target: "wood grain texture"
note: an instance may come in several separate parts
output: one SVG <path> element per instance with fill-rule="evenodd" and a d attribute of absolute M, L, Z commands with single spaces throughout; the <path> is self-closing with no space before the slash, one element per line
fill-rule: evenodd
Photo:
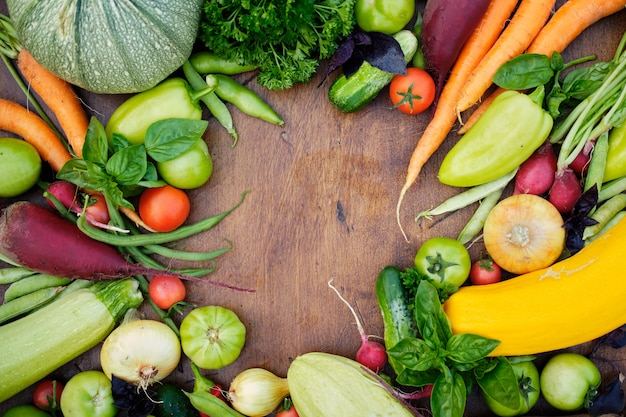
<path fill-rule="evenodd" d="M 238 80 L 257 92 L 283 116 L 286 126 L 279 127 L 251 118 L 231 107 L 240 142 L 231 149 L 231 138 L 212 117 L 205 137 L 214 161 L 214 174 L 207 185 L 189 192 L 193 205 L 191 221 L 220 212 L 234 204 L 244 190 L 251 190 L 242 206 L 211 231 L 188 239 L 183 243 L 190 250 L 214 249 L 223 245 L 223 237 L 233 242 L 233 249 L 217 260 L 217 269 L 210 278 L 257 289 L 255 294 L 240 293 L 197 283 L 187 283 L 190 302 L 200 305 L 215 304 L 234 309 L 248 329 L 247 341 L 240 358 L 224 369 L 206 374 L 226 387 L 238 372 L 250 367 L 262 367 L 284 377 L 290 362 L 297 355 L 311 351 L 324 351 L 353 357 L 361 342 L 354 321 L 347 308 L 326 284 L 331 277 L 343 294 L 358 310 L 367 333 L 382 336 L 382 324 L 373 287 L 378 273 L 385 265 L 410 266 L 419 244 L 430 237 L 444 235 L 455 237 L 471 214 L 471 209 L 462 210 L 438 222 L 413 222 L 417 212 L 433 207 L 458 190 L 438 184 L 436 176 L 439 164 L 458 136 L 453 132 L 425 167 L 418 187 L 410 189 L 403 204 L 402 221 L 411 243 L 405 241 L 396 223 L 395 206 L 414 144 L 428 122 L 428 114 L 408 116 L 391 109 L 386 90 L 366 108 L 354 114 L 342 114 L 328 102 L 327 93 L 332 77 L 319 86 L 319 75 L 309 83 L 284 91 L 268 91 L 258 86 L 253 73 L 236 76 Z M 600 59 L 610 59 L 626 26 L 626 12 L 621 12 L 588 29 L 564 54 L 566 58 L 594 54 Z M 112 112 L 127 96 L 101 96 L 78 91 L 92 113 L 106 123 Z M 54 373 L 57 378 L 66 379 L 80 370 L 98 369 L 99 346 Z M 0 70 L 0 97 L 25 103 L 25 99 L 3 66 Z M 181 372 L 176 372 L 168 379 L 190 390 L 192 381 L 188 360 L 183 360 Z M 467 416 L 488 415 L 474 393 L 467 410 Z M 32 391 L 31 387 L 1 406 L 0 414 L 10 405 L 28 402 Z M 547 415 L 552 412 L 539 404 L 537 415 Z M 470 248 L 475 258 L 482 249 L 480 245 Z M 625 360 L 620 356 L 615 358 L 626 372 Z M 34 189 L 26 196 L 36 200 L 39 196 Z M 1 2 L 0 12 L 6 13 L 6 4 Z"/>

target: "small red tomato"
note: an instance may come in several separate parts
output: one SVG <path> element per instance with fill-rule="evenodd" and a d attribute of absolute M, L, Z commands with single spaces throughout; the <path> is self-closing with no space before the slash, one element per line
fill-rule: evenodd
<path fill-rule="evenodd" d="M 186 295 L 186 289 L 184 283 L 179 278 L 165 275 L 158 275 L 153 277 L 149 284 L 149 295 L 156 305 L 162 309 L 166 310 L 175 304 L 184 300 Z"/>
<path fill-rule="evenodd" d="M 497 265 L 488 255 L 473 263 L 471 268 L 469 277 L 472 284 L 477 285 L 483 285 L 495 283 L 501 281 L 502 277 L 502 271 L 499 265 Z"/>
<path fill-rule="evenodd" d="M 407 69 L 406 75 L 399 74 L 394 77 L 389 86 L 389 92 L 390 98 L 395 108 L 406 114 L 417 114 L 423 112 L 431 105 L 434 100 L 436 87 L 433 78 L 425 70 L 415 67 L 411 67 Z"/>
<path fill-rule="evenodd" d="M 63 388 L 63 384 L 58 381 L 51 379 L 44 379 L 36 385 L 33 395 L 33 403 L 39 408 L 43 410 L 55 410 L 60 408 L 60 400 Z"/>
<path fill-rule="evenodd" d="M 299 416 L 292 402 L 291 404 L 291 401 L 288 407 L 290 408 L 285 408 L 285 405 L 281 405 L 275 414 L 275 417 L 299 417 Z"/>
<path fill-rule="evenodd" d="M 168 185 L 155 188 L 149 188 L 142 192 L 139 202 L 139 214 L 142 220 L 150 227 L 159 232 L 166 232 L 174 230 L 183 224 L 186 220 L 190 211 L 190 199 L 184 191 Z"/>

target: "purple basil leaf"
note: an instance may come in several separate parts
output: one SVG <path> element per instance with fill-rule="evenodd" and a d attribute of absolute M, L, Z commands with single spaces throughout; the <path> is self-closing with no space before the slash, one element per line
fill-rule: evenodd
<path fill-rule="evenodd" d="M 371 43 L 371 39 L 368 33 L 358 31 L 350 35 L 343 40 L 331 58 L 329 62 L 323 77 L 322 82 L 334 71 L 339 67 L 344 66 L 344 75 L 345 73 L 345 64 L 352 58 L 356 48 L 360 45 L 366 45 Z M 357 67 L 360 66 L 363 60 L 362 53 L 359 52 L 360 61 Z M 351 65 L 355 65 L 353 62 Z"/>
<path fill-rule="evenodd" d="M 615 330 L 611 332 L 601 341 L 602 345 L 610 346 L 615 349 L 618 349 L 626 346 L 626 325 L 624 325 Z"/>
<path fill-rule="evenodd" d="M 148 394 L 152 396 L 155 394 L 150 390 L 138 390 L 137 387 L 113 375 L 112 376 L 112 394 L 115 406 L 121 409 L 127 410 L 128 417 L 147 417 L 154 410 L 154 402 L 148 398 Z"/>
<path fill-rule="evenodd" d="M 581 194 L 576 203 L 570 217 L 565 221 L 563 226 L 566 230 L 566 247 L 572 256 L 583 248 L 585 243 L 583 237 L 584 228 L 598 223 L 593 219 L 589 215 L 593 209 L 597 205 L 598 197 L 598 191 L 595 185 L 588 190 Z"/>
<path fill-rule="evenodd" d="M 624 394 L 619 379 L 619 377 L 605 386 L 603 390 L 597 397 L 593 399 L 589 407 L 589 413 L 593 416 L 597 416 L 609 414 L 618 414 L 624 409 Z"/>
<path fill-rule="evenodd" d="M 393 36 L 377 32 L 369 32 L 372 41 L 370 45 L 359 45 L 358 49 L 362 50 L 364 59 L 371 65 L 384 71 L 389 73 L 400 74 L 406 74 L 406 62 L 400 45 Z"/>

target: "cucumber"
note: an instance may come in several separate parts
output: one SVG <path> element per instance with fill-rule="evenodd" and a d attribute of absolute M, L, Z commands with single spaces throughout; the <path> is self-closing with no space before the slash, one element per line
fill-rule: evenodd
<path fill-rule="evenodd" d="M 399 269 L 392 266 L 386 266 L 380 272 L 376 282 L 376 294 L 384 325 L 384 342 L 386 349 L 390 349 L 402 339 L 417 336 L 417 327 L 410 308 L 409 308 L 407 295 L 402 283 Z M 402 370 L 390 356 L 389 362 L 397 375 Z"/>
<path fill-rule="evenodd" d="M 155 407 L 151 414 L 155 417 L 198 417 L 198 411 L 194 408 L 189 399 L 181 389 L 174 385 L 169 383 L 163 383 L 162 385 L 158 385 L 156 389 L 156 402 Z"/>
<path fill-rule="evenodd" d="M 389 84 L 396 74 L 387 72 L 375 67 L 364 61 L 357 71 L 348 78 L 343 74 L 336 79 L 332 84 L 329 90 L 328 97 L 331 103 L 344 113 L 350 113 L 361 109 L 375 98 L 383 88 Z M 393 35 L 400 45 L 405 58 L 405 62 L 410 62 L 418 47 L 418 41 L 415 35 L 411 32 L 407 30 L 403 30 Z"/>

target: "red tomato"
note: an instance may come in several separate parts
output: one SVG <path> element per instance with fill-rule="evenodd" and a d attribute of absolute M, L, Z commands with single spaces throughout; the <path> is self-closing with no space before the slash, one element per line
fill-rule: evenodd
<path fill-rule="evenodd" d="M 184 283 L 179 278 L 165 275 L 158 275 L 153 277 L 149 284 L 149 293 L 150 297 L 158 307 L 166 310 L 175 304 L 184 300 L 186 295 L 186 289 Z"/>
<path fill-rule="evenodd" d="M 484 285 L 499 282 L 502 278 L 502 271 L 499 265 L 498 265 L 488 256 L 487 256 L 473 263 L 471 268 L 469 278 L 473 285 Z"/>
<path fill-rule="evenodd" d="M 389 92 L 390 98 L 395 108 L 406 114 L 419 114 L 431 106 L 435 96 L 435 84 L 432 77 L 425 71 L 419 68 L 413 67 L 409 67 L 407 71 L 406 75 L 399 74 L 394 77 L 389 87 Z"/>
<path fill-rule="evenodd" d="M 46 379 L 39 382 L 35 388 L 33 395 L 33 402 L 39 409 L 46 410 L 59 409 L 61 395 L 63 388 L 63 384 L 58 381 L 50 379 Z"/>
<path fill-rule="evenodd" d="M 275 414 L 275 417 L 300 417 L 292 403 L 290 407 L 288 410 L 283 409 Z"/>
<path fill-rule="evenodd" d="M 166 232 L 174 230 L 183 224 L 186 220 L 190 211 L 190 199 L 184 191 L 168 185 L 155 188 L 148 188 L 141 194 L 139 202 L 139 214 L 142 220 L 150 227 L 159 232 Z"/>

